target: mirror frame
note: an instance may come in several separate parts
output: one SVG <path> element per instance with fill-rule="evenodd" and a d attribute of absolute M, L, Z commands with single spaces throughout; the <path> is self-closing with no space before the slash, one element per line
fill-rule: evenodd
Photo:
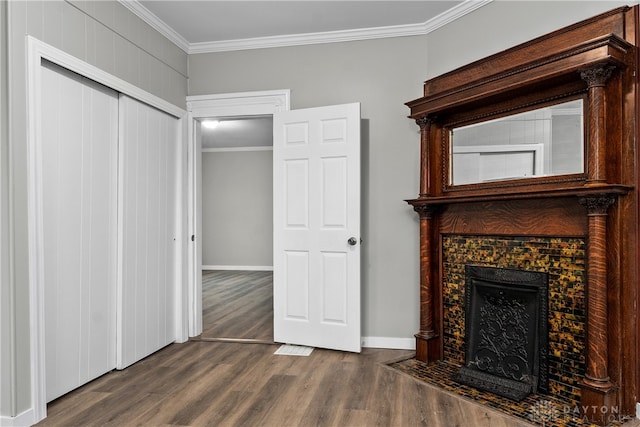
<path fill-rule="evenodd" d="M 572 40 L 568 34 L 560 33 L 555 40 L 542 38 L 480 60 L 425 82 L 422 97 L 405 104 L 412 110 L 410 115 L 420 127 L 421 143 L 419 200 L 438 205 L 440 199 L 487 200 L 522 194 L 531 197 L 551 197 L 560 193 L 577 195 L 591 191 L 595 185 L 610 185 L 613 192 L 628 191 L 620 187 L 620 171 L 616 169 L 621 160 L 621 154 L 609 151 L 624 137 L 624 130 L 629 125 L 623 121 L 619 106 L 623 104 L 626 69 L 633 60 L 634 47 L 616 35 L 610 34 L 583 41 Z M 583 173 L 513 179 L 457 185 L 449 184 L 449 130 L 460 125 L 480 122 L 578 98 L 584 99 L 584 153 L 585 165 Z M 527 52 L 531 48 L 535 53 Z"/>
<path fill-rule="evenodd" d="M 588 166 L 587 157 L 587 144 L 588 128 L 587 124 L 588 110 L 588 97 L 586 91 L 581 94 L 558 98 L 545 99 L 506 111 L 497 110 L 487 113 L 485 111 L 477 112 L 472 109 L 455 117 L 452 121 L 444 121 L 442 125 L 442 152 L 447 161 L 443 160 L 443 172 L 447 179 L 443 181 L 445 191 L 453 191 L 481 187 L 511 187 L 515 185 L 543 183 L 582 181 L 586 179 Z M 516 115 L 577 100 L 582 100 L 583 136 L 582 140 L 583 160 L 582 171 L 568 174 L 554 174 L 525 177 L 518 177 L 475 182 L 471 183 L 458 184 L 452 183 L 453 163 L 453 142 L 451 138 L 453 131 L 457 128 L 486 122 Z"/>

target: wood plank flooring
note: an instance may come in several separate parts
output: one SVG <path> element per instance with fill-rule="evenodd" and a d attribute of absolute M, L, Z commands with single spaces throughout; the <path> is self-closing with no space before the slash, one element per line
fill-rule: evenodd
<path fill-rule="evenodd" d="M 273 342 L 273 273 L 269 271 L 203 271 L 202 288 L 203 325 L 202 338 L 225 338 Z"/>
<path fill-rule="evenodd" d="M 173 344 L 122 371 L 114 371 L 48 404 L 48 416 L 38 426 L 259 426 L 263 427 L 316 426 L 364 427 L 375 426 L 403 427 L 420 426 L 445 427 L 523 427 L 529 424 L 417 380 L 387 366 L 383 363 L 409 357 L 413 352 L 401 350 L 366 349 L 360 354 L 315 349 L 309 357 L 273 355 L 279 345 L 199 341 L 192 341 L 182 344 Z M 203 274 L 204 337 L 272 340 L 272 272 L 224 272 L 216 271 Z M 630 422 L 625 427 L 640 426 L 639 422 Z"/>
<path fill-rule="evenodd" d="M 411 355 L 409 351 L 397 350 L 366 349 L 360 354 L 315 349 L 309 357 L 272 355 L 278 345 L 192 341 L 182 344 L 173 344 L 125 370 L 112 372 L 51 403 L 48 409 L 48 417 L 38 426 L 355 426 L 396 426 L 400 427 L 421 426 L 446 427 L 461 426 L 514 427 L 528 424 L 448 393 L 384 366 L 381 362 Z"/>

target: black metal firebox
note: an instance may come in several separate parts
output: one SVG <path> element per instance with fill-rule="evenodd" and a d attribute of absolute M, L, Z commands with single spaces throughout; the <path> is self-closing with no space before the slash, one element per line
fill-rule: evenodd
<path fill-rule="evenodd" d="M 548 391 L 548 330 L 547 326 L 548 304 L 547 292 L 548 280 L 546 273 L 471 265 L 465 267 L 465 341 L 466 349 L 465 364 L 455 377 L 456 381 L 518 401 L 523 399 L 532 392 Z"/>

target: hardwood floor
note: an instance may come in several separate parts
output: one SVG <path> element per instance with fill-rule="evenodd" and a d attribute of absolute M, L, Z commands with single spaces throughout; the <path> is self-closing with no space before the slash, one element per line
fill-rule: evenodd
<path fill-rule="evenodd" d="M 413 352 L 401 350 L 366 349 L 360 354 L 315 349 L 309 357 L 273 355 L 278 345 L 198 341 L 191 341 L 183 344 L 173 344 L 122 371 L 114 371 L 50 403 L 47 417 L 38 426 L 259 426 L 263 427 L 316 426 L 364 427 L 375 426 L 403 427 L 420 426 L 447 427 L 461 426 L 522 427 L 529 424 L 449 393 L 388 367 L 383 363 L 411 356 Z M 268 272 L 207 272 L 203 277 L 203 297 L 205 336 L 272 340 L 272 275 Z"/>
<path fill-rule="evenodd" d="M 225 338 L 273 342 L 273 273 L 268 271 L 203 271 L 202 290 L 203 324 L 202 338 Z"/>
<path fill-rule="evenodd" d="M 366 349 L 360 354 L 315 349 L 309 357 L 272 355 L 278 345 L 192 341 L 182 344 L 173 344 L 124 370 L 112 372 L 51 403 L 48 409 L 48 417 L 38 426 L 357 426 L 443 426 L 489 426 L 493 427 L 524 426 L 528 424 L 442 391 L 390 368 L 380 363 L 412 355 L 409 351 L 397 350 Z"/>
<path fill-rule="evenodd" d="M 402 350 L 364 349 L 361 354 L 315 349 L 309 357 L 273 355 L 279 345 L 199 341 L 192 341 L 182 344 L 173 344 L 122 371 L 113 371 L 50 403 L 47 418 L 37 426 L 256 426 L 264 427 L 315 426 L 365 427 L 374 426 L 403 427 L 421 426 L 442 427 L 522 427 L 531 425 L 425 383 L 386 366 L 385 362 L 410 357 L 414 352 Z M 231 272 L 211 272 L 203 277 L 204 322 L 207 336 L 265 339 L 265 330 L 272 341 L 272 314 L 258 308 L 271 307 L 271 273 L 257 272 L 238 274 Z M 227 284 L 218 288 L 215 302 L 204 300 L 214 295 L 206 290 L 215 287 L 216 277 Z M 241 291 L 237 281 L 257 284 Z M 640 423 L 630 422 L 624 427 L 638 427 Z"/>

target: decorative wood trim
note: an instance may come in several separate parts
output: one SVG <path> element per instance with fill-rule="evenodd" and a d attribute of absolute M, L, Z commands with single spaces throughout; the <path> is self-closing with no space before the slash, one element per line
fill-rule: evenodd
<path fill-rule="evenodd" d="M 491 192 L 480 190 L 462 191 L 458 194 L 442 196 L 422 197 L 411 200 L 406 200 L 406 202 L 412 205 L 443 205 L 455 203 L 463 203 L 487 201 L 539 199 L 548 199 L 575 196 L 587 197 L 596 195 L 606 192 L 609 194 L 622 195 L 626 194 L 633 190 L 633 186 L 623 185 L 613 185 L 607 184 L 596 187 L 580 186 L 569 186 L 563 187 L 539 185 L 535 177 L 528 180 L 520 180 L 511 187 L 504 187 L 499 184 L 495 185 L 502 190 L 499 192 Z M 523 182 L 529 183 L 529 188 L 523 187 Z M 573 184 L 574 180 L 561 181 Z"/>
<path fill-rule="evenodd" d="M 590 185 L 595 185 L 607 182 L 607 169 L 606 171 L 607 158 L 605 148 L 607 132 L 606 121 L 605 96 L 606 94 L 605 87 L 606 83 L 610 78 L 615 68 L 613 65 L 600 65 L 581 71 L 580 77 L 587 82 L 589 94 L 588 98 L 589 102 L 588 114 L 589 132 L 587 142 L 588 158 L 587 177 L 587 183 Z"/>
<path fill-rule="evenodd" d="M 415 204 L 413 209 L 419 213 L 420 221 L 420 331 L 415 335 L 416 341 L 416 356 L 418 360 L 430 362 L 441 359 L 442 339 L 435 320 L 435 301 L 439 296 L 434 283 L 434 271 L 437 271 L 433 248 L 438 245 L 432 243 L 435 236 L 434 216 L 439 206 Z"/>
<path fill-rule="evenodd" d="M 573 197 L 566 198 L 495 202 L 488 201 L 469 204 L 448 204 L 442 208 L 442 213 L 439 217 L 439 233 L 444 234 L 463 234 L 517 236 L 528 235 L 555 237 L 583 237 L 587 235 L 587 220 L 582 207 L 578 205 Z M 540 214 L 531 214 L 538 211 Z"/>
<path fill-rule="evenodd" d="M 420 180 L 420 196 L 426 196 L 431 194 L 431 184 L 428 172 L 429 156 L 430 148 L 429 150 L 430 140 L 429 133 L 434 119 L 428 116 L 424 116 L 416 119 L 416 124 L 420 127 L 421 143 Z"/>
<path fill-rule="evenodd" d="M 605 63 L 621 66 L 625 63 L 628 52 L 633 51 L 632 46 L 618 36 L 611 34 L 579 44 L 558 53 L 541 57 L 537 49 L 525 49 L 521 52 L 513 52 L 512 55 L 525 56 L 529 55 L 528 60 L 519 67 L 492 74 L 486 73 L 494 67 L 486 67 L 486 71 L 480 67 L 470 68 L 463 74 L 468 75 L 468 80 L 453 87 L 446 87 L 454 81 L 458 82 L 459 76 L 454 79 L 442 78 L 442 81 L 437 77 L 425 83 L 425 96 L 407 103 L 412 111 L 411 117 L 416 118 L 423 115 L 441 112 L 474 102 L 481 102 L 485 99 L 505 97 L 511 92 L 526 90 L 526 86 L 535 85 L 543 80 L 552 81 L 561 81 L 576 78 L 578 72 L 586 68 Z M 515 60 L 510 58 L 507 51 L 503 59 Z"/>
<path fill-rule="evenodd" d="M 445 234 L 486 236 L 493 235 L 532 237 L 586 237 L 586 373 L 581 385 L 583 414 L 598 424 L 608 423 L 600 414 L 616 409 L 624 416 L 633 413 L 640 379 L 637 361 L 640 330 L 637 319 L 639 260 L 637 219 L 640 175 L 634 166 L 637 162 L 639 78 L 636 74 L 639 6 L 619 8 L 499 53 L 425 82 L 422 97 L 406 103 L 421 132 L 420 194 L 418 198 L 406 201 L 420 214 L 420 275 L 421 279 L 420 330 L 416 335 L 417 357 L 425 361 L 437 360 L 443 353 L 440 325 L 444 322 L 441 297 L 443 280 L 442 239 Z M 585 172 L 576 174 L 517 179 L 455 186 L 449 184 L 449 131 L 452 127 L 474 123 L 578 98 L 585 99 Z"/>
<path fill-rule="evenodd" d="M 615 402 L 617 386 L 611 382 L 608 370 L 609 363 L 608 350 L 607 255 L 607 210 L 616 202 L 616 197 L 608 194 L 603 194 L 598 196 L 580 198 L 578 202 L 587 208 L 588 223 L 587 258 L 587 329 L 586 370 L 584 379 L 582 384 L 583 394 L 599 404 L 606 401 Z M 593 405 L 583 405 L 583 415 L 591 418 L 601 416 L 600 412 L 601 404 L 596 410 L 588 408 Z"/>

